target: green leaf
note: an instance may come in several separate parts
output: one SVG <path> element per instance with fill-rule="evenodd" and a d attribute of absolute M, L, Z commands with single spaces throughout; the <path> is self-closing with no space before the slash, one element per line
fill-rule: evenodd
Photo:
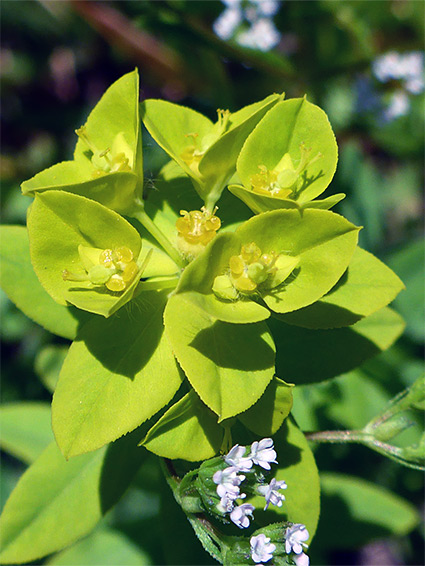
<path fill-rule="evenodd" d="M 31 562 L 67 546 L 90 532 L 100 519 L 120 498 L 130 483 L 141 464 L 146 452 L 136 446 L 137 434 L 128 436 L 109 446 L 93 453 L 76 457 L 66 461 L 53 441 L 23 475 L 7 502 L 0 520 L 1 547 L 0 562 L 8 564 Z"/>
<path fill-rule="evenodd" d="M 301 208 L 304 209 L 308 208 L 323 209 L 328 210 L 340 202 L 346 197 L 345 193 L 337 193 L 335 194 L 323 199 L 319 199 L 311 200 L 301 204 Z"/>
<path fill-rule="evenodd" d="M 245 107 L 237 112 L 230 114 L 229 124 L 229 129 L 214 143 L 209 147 L 199 163 L 199 172 L 203 178 L 204 192 L 208 194 L 208 198 L 212 205 L 216 203 L 219 198 L 224 187 L 236 170 L 236 162 L 241 149 L 247 137 L 257 124 L 264 116 L 278 101 L 282 99 L 282 95 L 272 94 L 263 100 Z"/>
<path fill-rule="evenodd" d="M 226 183 L 235 172 L 237 156 L 248 135 L 269 109 L 281 99 L 281 95 L 272 95 L 261 101 L 250 105 L 233 114 L 223 114 L 215 124 L 204 116 L 188 108 L 162 100 L 145 100 L 141 105 L 143 122 L 154 139 L 182 168 L 191 178 L 194 186 L 201 198 L 208 199 L 208 205 L 211 210 L 219 198 Z M 196 154 L 194 160 L 191 153 L 195 148 Z"/>
<path fill-rule="evenodd" d="M 222 444 L 225 429 L 217 423 L 217 416 L 205 405 L 201 401 L 196 393 L 192 390 L 175 404 L 170 407 L 167 411 L 148 432 L 141 444 L 150 451 L 162 457 L 173 459 L 183 459 L 189 461 L 199 461 L 211 458 L 217 454 Z"/>
<path fill-rule="evenodd" d="M 425 253 L 425 244 L 422 237 L 417 240 L 409 243 L 396 252 L 392 254 L 387 258 L 389 266 L 402 278 L 406 285 L 406 290 L 396 298 L 394 305 L 407 322 L 406 333 L 415 341 L 422 344 L 425 337 L 425 327 L 423 323 L 423 306 L 425 302 L 425 291 L 423 283 L 425 279 L 425 265 L 423 261 Z"/>
<path fill-rule="evenodd" d="M 293 384 L 288 384 L 276 377 L 274 377 L 261 398 L 250 408 L 246 411 L 238 415 L 238 419 L 250 430 L 256 434 L 263 437 L 268 437 L 273 435 L 277 432 L 292 409 L 292 396 Z"/>
<path fill-rule="evenodd" d="M 41 453 L 53 439 L 53 435 L 51 425 L 51 412 L 50 407 L 47 403 L 35 402 L 22 402 L 3 405 L 0 410 L 0 427 L 1 431 L 0 444 L 1 448 L 26 463 L 32 463 Z"/>
<path fill-rule="evenodd" d="M 156 142 L 170 155 L 191 178 L 199 179 L 199 175 L 194 172 L 182 158 L 182 155 L 186 148 L 194 142 L 191 134 L 195 134 L 201 139 L 211 131 L 213 124 L 211 120 L 203 115 L 189 108 L 163 100 L 151 99 L 146 99 L 140 106 L 142 120 L 147 129 Z"/>
<path fill-rule="evenodd" d="M 229 191 L 240 199 L 256 214 L 272 210 L 283 209 L 297 209 L 301 210 L 309 208 L 322 209 L 328 210 L 345 198 L 345 193 L 339 193 L 331 196 L 324 199 L 307 201 L 301 204 L 294 200 L 287 198 L 278 198 L 256 193 L 240 185 L 229 185 Z"/>
<path fill-rule="evenodd" d="M 337 147 L 334 135 L 326 115 L 321 109 L 310 103 L 304 97 L 280 102 L 268 112 L 247 139 L 240 153 L 237 163 L 237 172 L 244 186 L 248 189 L 252 189 L 252 177 L 260 172 L 259 166 L 264 166 L 269 171 L 273 171 L 280 164 L 284 155 L 288 153 L 295 170 L 301 161 L 303 153 L 301 149 L 302 144 L 310 151 L 307 158 L 312 161 L 297 176 L 294 187 L 294 192 L 288 197 L 300 203 L 305 203 L 320 195 L 330 183 L 335 172 L 337 160 Z M 271 198 L 266 194 L 265 199 Z M 319 158 L 315 159 L 320 154 Z"/>
<path fill-rule="evenodd" d="M 175 293 L 184 294 L 185 300 L 191 302 L 213 317 L 224 322 L 237 323 L 248 323 L 262 321 L 270 316 L 268 309 L 249 299 L 245 300 L 229 301 L 220 300 L 212 291 L 215 278 L 228 268 L 230 256 L 240 253 L 240 240 L 232 233 L 223 233 L 217 235 L 214 239 L 200 255 L 185 268 Z"/>
<path fill-rule="evenodd" d="M 68 346 L 61 346 L 49 344 L 41 349 L 38 353 L 35 360 L 34 368 L 41 381 L 49 391 L 53 393 L 56 387 L 57 382 L 59 378 L 59 374 L 69 349 Z"/>
<path fill-rule="evenodd" d="M 129 172 L 117 172 L 103 175 L 93 180 L 92 175 L 93 168 L 75 161 L 60 162 L 39 173 L 31 179 L 22 184 L 22 191 L 24 195 L 34 196 L 39 193 L 50 190 L 61 190 L 90 198 L 111 209 L 123 213 L 127 212 L 132 208 L 135 190 L 138 180 L 134 174 Z"/>
<path fill-rule="evenodd" d="M 417 511 L 413 505 L 397 495 L 382 487 L 361 479 L 334 473 L 322 473 L 321 478 L 322 494 L 323 500 L 320 526 L 317 536 L 317 542 L 320 546 L 320 538 L 326 536 L 325 532 L 327 528 L 332 528 L 332 540 L 333 548 L 351 548 L 356 549 L 372 540 L 386 538 L 393 535 L 402 536 L 410 532 L 420 521 Z M 337 516 L 339 521 L 334 521 Z"/>
<path fill-rule="evenodd" d="M 276 198 L 271 197 L 261 194 L 256 193 L 249 189 L 241 185 L 229 185 L 229 191 L 240 199 L 256 214 L 273 210 L 284 209 L 300 209 L 299 204 L 295 201 L 290 199 Z"/>
<path fill-rule="evenodd" d="M 134 258 L 138 260 L 139 272 L 142 243 L 138 232 L 121 216 L 96 202 L 73 194 L 60 191 L 48 191 L 36 196 L 28 218 L 31 258 L 34 269 L 42 285 L 57 302 L 64 305 L 70 303 L 81 309 L 106 316 L 110 315 L 131 299 L 140 276 L 136 276 L 131 284 L 121 293 L 110 292 L 103 286 L 94 286 L 88 281 L 64 281 L 61 275 L 65 269 L 82 275 L 86 273 L 81 261 L 78 248 L 80 245 L 92 248 L 106 249 L 126 246 L 133 252 Z"/>
<path fill-rule="evenodd" d="M 293 392 L 294 404 L 292 412 L 302 430 L 316 431 L 322 429 L 347 429 L 358 430 L 362 428 L 382 410 L 390 400 L 390 395 L 375 378 L 371 378 L 360 370 L 360 368 L 338 377 L 321 383 L 314 383 L 295 387 Z"/>
<path fill-rule="evenodd" d="M 126 212 L 133 207 L 135 195 L 143 184 L 143 172 L 141 134 L 139 118 L 139 79 L 137 70 L 123 76 L 108 88 L 89 116 L 86 123 L 82 128 L 89 145 L 80 137 L 77 143 L 73 161 L 59 163 L 43 171 L 22 184 L 22 192 L 33 196 L 39 192 L 54 189 L 60 189 L 85 196 L 119 212 Z M 128 167 L 120 168 L 120 160 L 111 167 L 107 164 L 120 153 L 124 153 L 128 161 Z M 106 158 L 99 157 L 99 154 L 108 150 Z M 96 161 L 92 162 L 92 155 Z"/>
<path fill-rule="evenodd" d="M 347 326 L 353 324 L 362 318 L 366 317 L 388 305 L 404 287 L 403 283 L 394 272 L 373 255 L 357 247 L 347 270 L 335 286 L 317 302 L 296 312 L 284 314 L 280 318 L 285 322 L 309 328 L 319 328 L 323 329 Z"/>
<path fill-rule="evenodd" d="M 89 139 L 102 151 L 111 145 L 115 137 L 122 133 L 127 143 L 134 152 L 134 171 L 143 178 L 143 168 L 140 142 L 141 134 L 139 112 L 139 77 L 137 69 L 126 74 L 112 84 L 105 92 L 88 117 L 85 125 Z M 74 156 L 75 160 L 86 159 L 87 146 L 80 137 L 76 146 Z"/>
<path fill-rule="evenodd" d="M 186 374 L 191 384 L 204 403 L 219 416 L 219 422 L 246 410 L 258 400 L 273 376 L 275 351 L 273 342 L 265 324 L 261 322 L 245 325 L 237 325 L 219 321 L 198 308 L 192 303 L 186 300 L 182 293 L 171 297 L 168 301 L 164 316 L 166 332 L 176 357 Z"/>
<path fill-rule="evenodd" d="M 270 316 L 270 311 L 261 305 L 249 299 L 245 299 L 241 298 L 236 301 L 225 301 L 218 298 L 212 293 L 206 294 L 191 292 L 185 292 L 183 295 L 186 301 L 192 303 L 212 317 L 224 322 L 239 324 L 253 323 L 265 320 Z"/>
<path fill-rule="evenodd" d="M 288 379 L 298 384 L 302 384 L 325 380 L 350 371 L 368 359 L 388 348 L 401 334 L 404 328 L 404 323 L 400 316 L 388 306 L 379 311 L 346 328 L 323 330 L 312 330 L 285 324 L 272 317 L 267 322 L 277 346 L 276 365 L 276 374 L 283 379 Z"/>
<path fill-rule="evenodd" d="M 262 509 L 265 503 L 263 497 L 257 496 L 249 502 L 256 506 L 255 519 L 263 526 L 275 522 L 285 520 L 306 525 L 310 535 L 309 544 L 314 536 L 318 523 L 320 512 L 320 484 L 318 471 L 313 454 L 304 435 L 291 419 L 286 420 L 274 439 L 274 444 L 277 454 L 278 466 L 274 477 L 279 481 L 284 480 L 288 486 L 284 493 L 285 497 L 282 507 L 270 506 L 265 513 Z"/>
<path fill-rule="evenodd" d="M 118 564 L 128 566 L 148 566 L 152 563 L 150 557 L 128 538 L 119 532 L 109 529 L 103 528 L 97 530 L 87 537 L 49 559 L 46 563 L 51 566 L 115 566 Z"/>
<path fill-rule="evenodd" d="M 281 286 L 271 290 L 269 294 L 261 293 L 263 299 L 271 310 L 281 313 L 297 310 L 316 301 L 332 288 L 346 270 L 356 247 L 359 229 L 339 215 L 326 210 L 304 210 L 301 215 L 297 210 L 276 210 L 253 217 L 238 228 L 236 234 L 243 243 L 255 242 L 263 253 L 276 252 L 299 258 L 299 263 L 293 272 Z"/>
<path fill-rule="evenodd" d="M 106 320 L 97 317 L 84 326 L 71 347 L 62 369 L 52 404 L 52 420 L 56 439 L 63 453 L 67 457 L 94 450 L 132 430 L 151 417 L 171 400 L 181 383 L 181 376 L 163 331 L 162 313 L 168 296 L 166 292 L 149 291 L 143 293 L 126 309 Z"/>
<path fill-rule="evenodd" d="M 1 286 L 11 300 L 30 318 L 51 332 L 65 338 L 74 339 L 79 323 L 87 319 L 89 315 L 80 311 L 74 307 L 64 307 L 55 302 L 43 288 L 36 276 L 30 260 L 28 233 L 25 227 L 19 226 L 0 226 L 0 233 L 1 264 L 0 275 Z"/>

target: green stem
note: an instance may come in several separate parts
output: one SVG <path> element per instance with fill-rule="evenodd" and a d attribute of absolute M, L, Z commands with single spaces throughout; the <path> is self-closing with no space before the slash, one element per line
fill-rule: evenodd
<path fill-rule="evenodd" d="M 212 189 L 210 190 L 208 194 L 204 200 L 205 208 L 212 214 L 213 214 L 215 206 L 221 195 L 225 185 L 224 183 L 216 183 Z"/>
<path fill-rule="evenodd" d="M 132 216 L 140 222 L 150 234 L 151 234 L 164 250 L 173 260 L 180 268 L 184 268 L 186 266 L 185 262 L 178 251 L 171 243 L 165 235 L 155 224 L 152 220 L 147 214 L 144 210 L 138 210 L 133 212 Z"/>
<path fill-rule="evenodd" d="M 354 431 L 347 430 L 343 431 L 328 431 L 308 432 L 304 433 L 308 441 L 327 443 L 370 443 L 370 435 L 367 434 L 361 431 Z"/>
<path fill-rule="evenodd" d="M 138 286 L 138 290 L 142 291 L 146 291 L 175 288 L 179 280 L 178 276 L 177 277 L 169 278 L 164 280 L 150 281 L 146 281 L 140 282 Z"/>

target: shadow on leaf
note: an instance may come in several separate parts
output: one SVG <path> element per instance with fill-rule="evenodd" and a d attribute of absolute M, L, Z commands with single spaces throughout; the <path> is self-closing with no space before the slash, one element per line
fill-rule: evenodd
<path fill-rule="evenodd" d="M 273 350 L 263 337 L 264 329 L 263 323 L 245 324 L 232 324 L 219 321 L 215 321 L 212 325 L 199 331 L 189 345 L 195 349 L 219 367 L 237 369 L 243 371 L 256 371 L 266 369 L 270 367 L 270 360 L 274 354 Z M 245 355 L 241 356 L 235 356 L 235 352 L 240 352 L 242 344 L 248 345 L 255 343 L 255 347 L 247 347 L 243 349 Z"/>
<path fill-rule="evenodd" d="M 141 294 L 137 299 L 130 302 L 113 315 L 107 319 L 97 316 L 83 327 L 77 339 L 84 342 L 92 355 L 105 367 L 114 373 L 126 376 L 132 379 L 149 361 L 160 342 L 163 332 L 162 316 L 166 300 L 166 292 L 159 293 L 152 291 Z"/>

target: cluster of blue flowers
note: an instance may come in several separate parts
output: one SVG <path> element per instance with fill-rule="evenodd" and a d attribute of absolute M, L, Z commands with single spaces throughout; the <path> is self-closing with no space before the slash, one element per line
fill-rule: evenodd
<path fill-rule="evenodd" d="M 230 520 L 241 529 L 249 527 L 255 508 L 252 504 L 246 503 L 236 504 L 237 500 L 245 500 L 246 494 L 241 492 L 240 486 L 246 478 L 246 474 L 254 470 L 254 466 L 258 466 L 267 471 L 271 471 L 271 464 L 278 464 L 272 438 L 265 438 L 261 440 L 252 442 L 248 456 L 246 447 L 235 445 L 224 458 L 229 467 L 214 472 L 213 481 L 217 486 L 216 490 L 220 500 L 216 508 L 222 513 L 230 515 Z M 303 552 L 303 548 L 308 546 L 304 543 L 310 536 L 304 524 L 294 524 L 286 529 L 285 538 L 285 550 L 287 554 L 291 554 L 296 566 L 308 566 L 309 562 L 308 556 Z M 261 533 L 250 538 L 251 556 L 255 564 L 261 565 L 273 558 L 276 547 L 265 534 Z M 256 493 L 262 495 L 265 499 L 264 511 L 271 504 L 281 508 L 285 497 L 280 491 L 286 489 L 287 485 L 285 481 L 273 478 L 269 484 L 262 483 L 256 487 Z"/>
<path fill-rule="evenodd" d="M 241 46 L 260 50 L 265 52 L 275 47 L 279 44 L 281 37 L 280 33 L 273 23 L 272 17 L 278 12 L 281 2 L 278 0 L 250 0 L 243 2 L 240 0 L 223 0 L 226 8 L 214 23 L 213 28 L 217 36 L 224 40 L 233 39 Z"/>
<path fill-rule="evenodd" d="M 374 111 L 379 110 L 380 119 L 386 122 L 391 122 L 396 119 L 407 114 L 410 110 L 412 96 L 417 96 L 425 91 L 424 62 L 425 64 L 424 53 L 420 51 L 401 53 L 391 51 L 378 56 L 372 63 L 372 74 L 378 82 L 389 86 L 390 91 L 381 93 L 372 82 L 370 78 L 360 77 L 357 82 L 358 98 L 358 111 Z"/>

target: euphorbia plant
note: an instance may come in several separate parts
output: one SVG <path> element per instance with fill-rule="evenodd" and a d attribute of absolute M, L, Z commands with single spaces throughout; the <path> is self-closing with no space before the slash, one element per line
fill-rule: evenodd
<path fill-rule="evenodd" d="M 398 315 L 387 306 L 404 286 L 397 276 L 377 258 L 357 246 L 359 227 L 329 209 L 345 195 L 317 199 L 331 182 L 337 163 L 337 144 L 325 113 L 305 98 L 284 100 L 284 95 L 273 95 L 234 113 L 219 109 L 216 123 L 190 109 L 160 100 L 144 100 L 139 111 L 147 130 L 172 159 L 161 172 L 154 191 L 144 183 L 138 97 L 138 76 L 136 71 L 121 78 L 109 88 L 78 132 L 74 160 L 55 165 L 22 184 L 23 193 L 35 197 L 28 214 L 28 227 L 3 227 L 3 288 L 26 314 L 57 335 L 73 341 L 64 360 L 52 402 L 52 424 L 56 441 L 31 466 L 11 496 L 3 515 L 3 563 L 29 562 L 61 548 L 87 533 L 123 492 L 137 470 L 147 450 L 162 458 L 167 481 L 207 552 L 223 564 L 308 564 L 306 549 L 315 532 L 319 516 L 319 476 L 308 441 L 291 416 L 293 377 L 279 354 L 297 327 L 301 349 L 306 331 L 306 357 L 312 332 L 330 332 L 325 354 L 344 358 L 343 372 L 394 343 L 404 327 Z M 353 439 L 394 457 L 392 445 L 382 443 L 382 424 L 373 423 Z M 105 506 L 99 499 L 98 488 L 106 461 L 115 471 L 117 486 Z M 61 488 L 74 475 L 82 485 L 66 510 L 52 503 Z M 54 477 L 53 487 L 31 499 L 38 478 L 45 473 Z M 397 460 L 419 466 L 422 447 L 397 455 Z M 75 521 L 83 502 L 87 507 L 84 520 Z M 350 339 L 359 336 L 363 346 L 354 350 Z M 386 441 L 404 428 L 394 425 Z M 420 404 L 421 389 L 418 385 L 414 402 Z M 233 522 L 241 532 L 230 529 Z"/>

